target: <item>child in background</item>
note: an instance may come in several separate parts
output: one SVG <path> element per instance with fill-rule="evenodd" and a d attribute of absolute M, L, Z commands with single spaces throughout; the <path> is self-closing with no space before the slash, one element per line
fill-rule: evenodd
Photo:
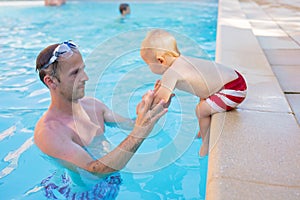
<path fill-rule="evenodd" d="M 123 3 L 119 5 L 119 10 L 120 14 L 124 17 L 127 15 L 129 15 L 131 11 L 130 12 L 130 7 L 128 3 Z"/>
<path fill-rule="evenodd" d="M 243 77 L 240 73 L 233 69 L 217 63 L 207 60 L 180 55 L 175 38 L 167 31 L 156 29 L 147 33 L 145 38 L 142 43 L 140 52 L 142 59 L 146 62 L 153 73 L 162 75 L 162 79 L 155 85 L 155 97 L 153 105 L 158 104 L 162 98 L 167 102 L 168 102 L 175 88 L 188 92 L 199 97 L 200 101 L 196 107 L 196 115 L 198 119 L 200 130 L 197 136 L 202 138 L 202 145 L 199 152 L 200 157 L 208 154 L 209 146 L 209 142 L 211 115 L 215 113 L 228 111 L 233 109 L 241 103 L 246 98 L 247 86 Z"/>

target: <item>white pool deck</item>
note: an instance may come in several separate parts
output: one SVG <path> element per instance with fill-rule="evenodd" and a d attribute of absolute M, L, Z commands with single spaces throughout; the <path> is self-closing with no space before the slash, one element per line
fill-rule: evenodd
<path fill-rule="evenodd" d="M 248 95 L 245 101 L 234 111 L 214 115 L 212 119 L 206 195 L 206 200 L 249 200 L 263 200 L 267 199 L 280 200 L 300 199 L 300 107 L 300 0 L 219 0 L 219 8 L 216 55 L 216 61 L 235 67 L 244 75 L 248 83 Z M 5 2 L 0 0 L 0 5 L 7 4 L 19 4 L 15 1 Z M 42 5 L 43 1 L 32 1 L 29 5 Z"/>
<path fill-rule="evenodd" d="M 206 198 L 207 200 L 248 199 L 262 200 L 269 199 L 275 200 L 300 199 L 300 130 L 299 126 L 300 114 L 300 1 L 292 0 L 219 0 L 219 9 L 217 39 L 216 58 L 218 62 L 237 67 L 244 75 L 249 86 L 247 99 L 239 107 L 236 111 L 214 115 L 212 120 Z"/>

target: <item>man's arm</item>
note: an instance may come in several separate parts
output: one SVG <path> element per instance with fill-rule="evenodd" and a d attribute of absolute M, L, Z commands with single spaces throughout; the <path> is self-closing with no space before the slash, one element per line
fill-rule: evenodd
<path fill-rule="evenodd" d="M 87 163 L 88 163 L 94 160 L 91 157 L 79 144 L 75 143 L 73 139 L 74 131 L 64 124 L 56 121 L 48 121 L 47 124 L 38 124 L 35 131 L 34 138 L 36 145 L 46 154 L 53 157 L 66 161 L 84 169 L 87 169 Z"/>
<path fill-rule="evenodd" d="M 118 125 L 121 128 L 125 130 L 132 130 L 133 126 L 134 128 L 135 121 L 134 119 L 126 118 L 114 112 L 105 105 L 103 103 L 103 111 L 104 121 L 109 124 L 113 123 Z"/>
<path fill-rule="evenodd" d="M 153 100 L 154 96 L 153 92 L 148 92 L 143 98 L 142 102 L 140 104 L 138 114 L 135 125 L 133 131 L 129 134 L 127 138 L 113 150 L 102 158 L 93 161 L 88 164 L 88 171 L 100 173 L 108 173 L 116 171 L 122 169 L 128 162 L 137 150 L 144 140 L 149 134 L 160 117 L 168 111 L 163 106 L 165 102 L 162 102 L 156 106 L 151 110 L 150 110 Z"/>
<path fill-rule="evenodd" d="M 147 93 L 140 104 L 139 112 L 133 131 L 128 135 L 126 139 L 122 142 L 114 149 L 105 156 L 95 160 L 79 145 L 73 141 L 72 134 L 72 130 L 66 126 L 55 122 L 52 124 L 46 126 L 38 126 L 35 135 L 35 142 L 42 151 L 50 156 L 64 160 L 88 171 L 95 173 L 105 174 L 120 170 L 125 166 L 151 131 L 153 127 L 160 117 L 166 113 L 167 109 L 163 108 L 163 103 L 157 105 L 154 109 L 150 110 L 153 99 L 153 93 Z M 58 130 L 61 134 L 57 134 Z"/>

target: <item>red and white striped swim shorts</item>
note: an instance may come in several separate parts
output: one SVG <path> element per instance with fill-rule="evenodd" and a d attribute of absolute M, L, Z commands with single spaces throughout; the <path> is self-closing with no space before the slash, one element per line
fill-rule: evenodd
<path fill-rule="evenodd" d="M 212 95 L 206 99 L 206 101 L 212 108 L 218 112 L 222 112 L 231 110 L 241 103 L 245 98 L 246 97 L 247 89 L 247 85 L 245 80 L 241 74 L 236 71 L 237 75 L 238 73 L 238 78 L 224 85 L 222 89 L 218 92 Z"/>

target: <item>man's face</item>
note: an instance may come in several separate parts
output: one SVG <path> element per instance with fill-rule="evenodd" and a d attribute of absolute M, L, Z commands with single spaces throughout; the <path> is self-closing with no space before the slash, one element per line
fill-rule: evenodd
<path fill-rule="evenodd" d="M 81 54 L 78 52 L 74 52 L 72 56 L 68 59 L 60 62 L 59 77 L 60 81 L 58 85 L 59 85 L 59 90 L 60 94 L 66 98 L 71 101 L 76 101 L 81 98 L 84 97 L 85 91 L 85 83 L 88 79 L 88 77 L 85 71 L 85 65 L 82 58 Z"/>

